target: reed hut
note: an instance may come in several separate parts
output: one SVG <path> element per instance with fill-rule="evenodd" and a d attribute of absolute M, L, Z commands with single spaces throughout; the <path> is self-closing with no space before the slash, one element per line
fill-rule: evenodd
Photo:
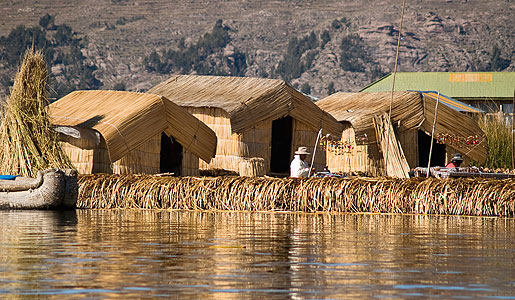
<path fill-rule="evenodd" d="M 329 113 L 345 126 L 341 139 L 325 140 L 326 152 L 329 169 L 334 172 L 362 172 L 374 175 L 384 175 L 386 149 L 379 142 L 377 126 L 377 117 L 387 115 L 390 110 L 390 102 L 391 98 L 391 122 L 393 129 L 392 137 L 399 147 L 399 154 L 391 150 L 388 164 L 396 162 L 394 155 L 399 155 L 398 160 L 407 162 L 408 168 L 413 168 L 418 166 L 427 167 L 437 99 L 431 95 L 419 92 L 395 92 L 392 97 L 391 92 L 378 92 L 372 93 L 363 92 L 359 93 L 336 93 L 321 100 L 316 103 L 319 107 Z M 486 137 L 475 121 L 470 117 L 440 102 L 437 110 L 434 131 L 433 149 L 431 157 L 431 166 L 445 165 L 455 152 L 463 153 L 465 165 L 471 161 L 483 162 L 487 155 Z"/>
<path fill-rule="evenodd" d="M 150 89 L 149 92 L 163 96 L 183 107 L 205 123 L 216 133 L 218 140 L 216 156 L 210 163 L 200 162 L 200 169 L 223 169 L 237 172 L 241 175 L 257 176 L 267 174 L 276 175 L 289 173 L 289 165 L 298 146 L 305 146 L 313 153 L 318 132 L 322 128 L 322 134 L 328 133 L 339 137 L 343 128 L 332 116 L 318 108 L 309 98 L 282 80 L 255 78 L 211 76 L 176 75 Z M 325 153 L 318 151 L 315 156 L 314 168 L 321 169 L 325 164 Z"/>
<path fill-rule="evenodd" d="M 119 91 L 91 90 L 72 92 L 49 106 L 49 113 L 52 123 L 61 134 L 63 147 L 72 162 L 81 174 L 102 173 L 126 174 L 131 173 L 172 173 L 185 176 L 199 174 L 199 158 L 208 162 L 215 156 L 217 139 L 212 130 L 184 109 L 164 97 L 151 94 Z"/>

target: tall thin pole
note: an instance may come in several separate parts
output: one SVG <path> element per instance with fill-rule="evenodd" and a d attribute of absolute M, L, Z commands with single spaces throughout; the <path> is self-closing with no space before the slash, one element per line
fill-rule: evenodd
<path fill-rule="evenodd" d="M 511 133 L 511 145 L 512 163 L 512 170 L 514 170 L 515 168 L 515 163 L 514 144 L 514 132 L 515 114 L 515 88 L 514 91 L 514 95 L 512 105 L 512 111 L 511 126 L 512 124 Z"/>
<path fill-rule="evenodd" d="M 312 168 L 313 168 L 314 161 L 317 147 L 319 142 L 319 138 L 321 137 L 322 131 L 322 127 L 318 132 L 316 140 L 314 147 L 310 168 L 308 172 L 308 177 L 310 177 Z"/>
<path fill-rule="evenodd" d="M 391 124 L 392 105 L 395 86 L 396 77 L 398 61 L 399 54 L 399 50 L 401 38 L 401 34 L 403 25 L 403 21 L 405 6 L 405 0 L 403 0 L 401 15 L 401 18 L 399 30 L 397 44 L 395 61 L 394 68 L 392 86 L 390 101 L 389 105 L 388 124 L 388 129 Z M 389 148 L 388 146 L 386 150 L 385 161 L 385 175 L 387 175 L 388 157 Z M 389 145 L 390 131 L 390 130 L 387 130 L 387 142 Z"/>
<path fill-rule="evenodd" d="M 435 107 L 434 119 L 432 128 L 431 139 L 429 155 L 428 160 L 428 164 L 426 177 L 429 177 L 430 173 L 430 167 L 432 154 L 433 146 L 434 133 L 436 125 L 438 108 L 440 95 L 440 91 L 438 91 L 437 99 Z"/>

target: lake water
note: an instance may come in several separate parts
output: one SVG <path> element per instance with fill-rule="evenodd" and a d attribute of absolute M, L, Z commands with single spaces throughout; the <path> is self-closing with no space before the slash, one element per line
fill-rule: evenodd
<path fill-rule="evenodd" d="M 321 214 L 149 211 L 123 210 L 78 210 L 66 212 L 38 211 L 0 211 L 0 298 L 15 299 L 56 299 L 71 298 L 104 299 L 108 298 L 217 299 L 425 299 L 515 299 L 515 219 L 444 216 L 345 214 Z"/>

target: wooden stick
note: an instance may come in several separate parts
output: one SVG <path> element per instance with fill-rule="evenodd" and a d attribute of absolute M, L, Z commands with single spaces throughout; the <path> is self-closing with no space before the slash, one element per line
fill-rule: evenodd
<path fill-rule="evenodd" d="M 514 170 L 515 168 L 515 154 L 513 154 L 514 150 L 513 149 L 513 133 L 514 127 L 513 123 L 515 122 L 515 88 L 513 91 L 513 98 L 511 116 L 511 169 Z"/>
<path fill-rule="evenodd" d="M 396 75 L 398 62 L 399 51 L 403 21 L 404 12 L 405 6 L 405 0 L 403 0 L 403 2 L 401 14 L 401 18 L 399 31 L 397 45 L 395 61 L 394 68 L 392 83 L 392 87 L 390 101 L 389 107 L 388 122 L 391 123 L 392 105 L 394 92 L 394 88 L 396 79 Z M 385 164 L 387 165 L 389 152 L 387 147 L 386 151 L 385 160 Z M 387 139 L 388 141 L 389 139 L 389 134 L 390 132 L 388 130 Z M 387 175 L 387 172 L 385 167 L 385 175 Z"/>
<path fill-rule="evenodd" d="M 310 177 L 312 168 L 314 163 L 314 159 L 315 157 L 316 151 L 319 141 L 319 139 L 322 133 L 322 127 L 318 132 L 316 140 L 314 147 L 310 168 L 308 172 L 308 177 Z"/>
<path fill-rule="evenodd" d="M 436 125 L 438 108 L 439 101 L 440 95 L 440 91 L 438 91 L 437 99 L 435 107 L 434 121 L 433 122 L 431 137 L 431 141 L 429 154 L 427 172 L 426 177 L 429 177 L 430 171 L 431 158 L 432 154 L 433 145 L 434 133 Z"/>

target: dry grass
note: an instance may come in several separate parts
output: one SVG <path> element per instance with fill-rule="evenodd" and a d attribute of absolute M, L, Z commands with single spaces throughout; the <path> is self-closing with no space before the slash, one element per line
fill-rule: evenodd
<path fill-rule="evenodd" d="M 485 133 L 487 137 L 488 147 L 488 155 L 486 160 L 482 166 L 484 167 L 496 169 L 496 168 L 507 169 L 511 169 L 512 164 L 511 149 L 512 138 L 511 127 L 511 123 L 506 120 L 503 114 L 498 114 L 494 115 L 484 115 L 478 118 L 478 124 Z"/>
<path fill-rule="evenodd" d="M 48 104 L 47 80 L 48 76 L 47 66 L 42 53 L 28 50 L 25 55 L 15 79 L 11 94 L 3 108 L 0 130 L 0 173 L 7 174 L 18 174 L 23 176 L 34 177 L 38 170 L 54 167 L 63 168 L 73 168 L 69 160 L 60 147 L 55 131 L 53 131 L 45 109 Z"/>
<path fill-rule="evenodd" d="M 361 177 L 345 178 L 325 178 L 291 179 L 237 177 L 233 176 L 210 178 L 182 177 L 160 177 L 148 175 L 88 175 L 80 177 L 78 208 L 132 208 L 155 209 L 224 210 L 264 211 L 345 212 L 396 213 L 436 214 L 515 217 L 515 180 L 469 179 L 419 179 L 365 178 Z"/>

